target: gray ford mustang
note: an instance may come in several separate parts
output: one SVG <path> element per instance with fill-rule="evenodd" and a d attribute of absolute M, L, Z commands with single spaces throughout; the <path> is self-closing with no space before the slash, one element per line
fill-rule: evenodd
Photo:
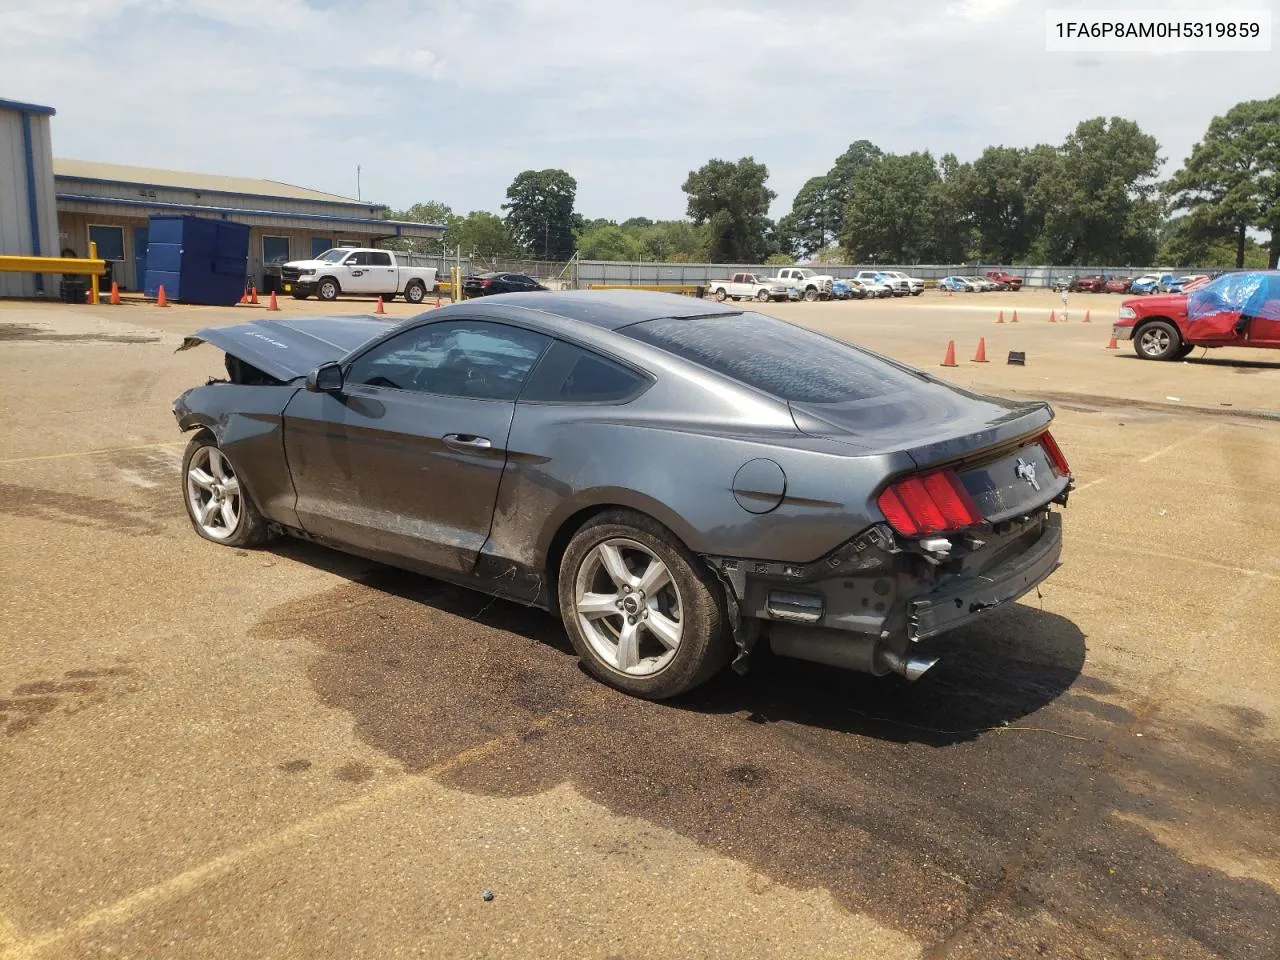
<path fill-rule="evenodd" d="M 583 663 L 596 677 L 637 696 L 662 699 L 688 690 L 726 666 L 745 669 L 753 646 L 763 638 L 779 654 L 870 673 L 916 678 L 933 665 L 926 641 L 1019 597 L 1054 572 L 1061 551 L 1061 517 L 1050 505 L 1066 503 L 1073 477 L 1048 429 L 1053 413 L 1044 403 L 1015 403 L 964 391 L 880 355 L 761 314 L 678 296 L 640 292 L 507 294 L 438 309 L 394 325 L 368 316 L 259 321 L 198 331 L 181 349 L 207 342 L 225 351 L 228 377 L 185 392 L 173 405 L 181 430 L 195 432 L 183 458 L 182 495 L 195 531 L 210 540 L 239 548 L 285 533 L 558 612 Z"/>

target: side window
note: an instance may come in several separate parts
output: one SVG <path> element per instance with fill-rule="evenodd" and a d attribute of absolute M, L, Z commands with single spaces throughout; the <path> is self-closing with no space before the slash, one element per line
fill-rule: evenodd
<path fill-rule="evenodd" d="M 555 340 L 542 359 L 520 398 L 521 402 L 562 403 L 593 403 L 618 402 L 634 397 L 651 383 L 647 377 L 616 362 L 574 345 Z"/>
<path fill-rule="evenodd" d="M 369 257 L 369 265 L 374 266 L 392 266 L 392 260 L 389 253 L 381 252 L 374 252 L 366 255 Z"/>
<path fill-rule="evenodd" d="M 347 266 L 364 266 L 368 265 L 368 254 L 363 252 L 349 254 L 344 263 Z"/>
<path fill-rule="evenodd" d="M 347 383 L 458 397 L 510 401 L 515 399 L 533 367 L 549 341 L 548 337 L 532 331 L 480 320 L 457 320 L 430 324 L 412 329 L 372 349 L 353 362 L 346 376 Z"/>

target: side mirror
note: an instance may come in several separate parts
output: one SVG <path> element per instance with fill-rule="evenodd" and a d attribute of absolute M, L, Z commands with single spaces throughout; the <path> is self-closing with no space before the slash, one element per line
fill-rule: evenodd
<path fill-rule="evenodd" d="M 320 392 L 333 394 L 340 393 L 343 388 L 343 373 L 340 364 L 336 362 L 329 362 L 319 366 L 306 377 L 306 389 L 311 392 Z"/>

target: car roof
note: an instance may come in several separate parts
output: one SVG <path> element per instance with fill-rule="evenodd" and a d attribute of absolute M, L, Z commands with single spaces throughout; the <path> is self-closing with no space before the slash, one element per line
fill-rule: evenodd
<path fill-rule="evenodd" d="M 643 321 L 664 318 L 685 318 L 737 314 L 743 311 L 739 308 L 724 307 L 691 297 L 647 291 L 613 290 L 589 290 L 504 294 L 486 298 L 486 306 L 509 306 L 527 309 L 589 324 L 607 330 L 615 330 Z"/>

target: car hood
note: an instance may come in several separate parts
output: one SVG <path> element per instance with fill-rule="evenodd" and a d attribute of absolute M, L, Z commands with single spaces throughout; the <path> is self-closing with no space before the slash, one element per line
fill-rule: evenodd
<path fill-rule="evenodd" d="M 305 375 L 322 363 L 341 359 L 362 345 L 389 331 L 395 324 L 370 316 L 330 316 L 281 320 L 261 319 L 231 326 L 201 329 L 185 339 L 179 350 L 185 350 L 207 342 L 279 380 L 286 381 Z"/>
<path fill-rule="evenodd" d="M 333 262 L 317 260 L 298 260 L 283 263 L 282 266 L 302 270 L 316 270 L 334 266 Z"/>

